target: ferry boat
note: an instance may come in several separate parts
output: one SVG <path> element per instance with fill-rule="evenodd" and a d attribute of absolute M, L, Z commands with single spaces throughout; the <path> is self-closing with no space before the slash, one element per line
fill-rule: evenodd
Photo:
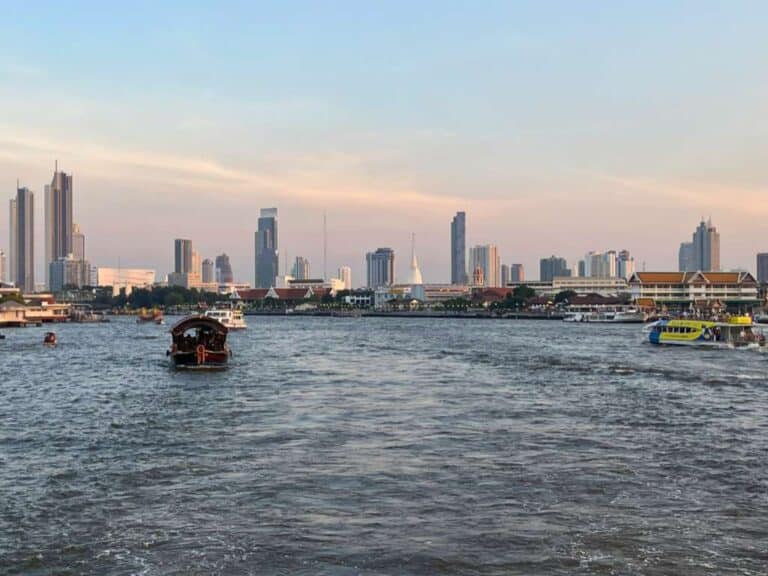
<path fill-rule="evenodd" d="M 766 339 L 764 334 L 749 316 L 735 316 L 724 322 L 686 319 L 659 320 L 647 326 L 648 339 L 651 344 L 662 345 L 691 346 L 723 348 L 761 348 L 765 346 Z"/>
<path fill-rule="evenodd" d="M 563 321 L 568 322 L 603 323 L 644 323 L 646 318 L 644 313 L 635 309 L 629 309 L 627 310 L 607 311 L 569 312 L 563 317 Z"/>
<path fill-rule="evenodd" d="M 205 316 L 216 320 L 225 326 L 230 330 L 242 330 L 247 328 L 244 318 L 242 310 L 238 308 L 233 307 L 231 308 L 213 308 L 205 312 Z"/>
<path fill-rule="evenodd" d="M 195 315 L 184 318 L 171 328 L 172 344 L 166 355 L 170 357 L 173 366 L 178 369 L 197 370 L 221 370 L 225 369 L 231 353 L 226 343 L 228 328 L 215 319 L 201 315 Z"/>
<path fill-rule="evenodd" d="M 137 324 L 148 323 L 163 324 L 163 312 L 156 308 L 149 311 L 142 308 L 139 312 L 136 320 Z"/>

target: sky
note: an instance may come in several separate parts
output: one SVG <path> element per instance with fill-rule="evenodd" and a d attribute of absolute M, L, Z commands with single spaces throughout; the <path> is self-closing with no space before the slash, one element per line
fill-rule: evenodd
<path fill-rule="evenodd" d="M 74 178 L 75 218 L 86 235 L 88 257 L 94 265 L 156 268 L 160 277 L 173 268 L 173 238 L 190 238 L 204 258 L 228 252 L 238 281 L 253 281 L 254 238 L 260 207 L 278 207 L 281 265 L 299 254 L 310 259 L 313 276 L 322 274 L 323 214 L 328 215 L 328 274 L 344 264 L 352 267 L 354 285 L 365 283 L 364 254 L 382 245 L 396 249 L 398 278 L 406 278 L 412 232 L 425 282 L 450 281 L 450 220 L 457 210 L 467 211 L 467 245 L 496 243 L 504 263 L 524 263 L 529 279 L 538 276 L 538 258 L 557 253 L 573 264 L 589 250 L 628 249 L 647 270 L 675 270 L 679 243 L 689 239 L 701 217 L 711 218 L 721 233 L 722 267 L 754 269 L 755 252 L 767 251 L 768 81 L 768 2 L 569 2 L 460 2 L 423 0 L 419 2 L 133 2 L 122 7 L 104 2 L 19 2 L 6 5 L 0 44 L 0 184 L 0 199 L 13 197 L 17 179 L 36 192 L 39 274 L 42 279 L 42 189 L 51 179 L 55 161 Z M 8 203 L 0 212 L 0 248 L 8 249 Z"/>

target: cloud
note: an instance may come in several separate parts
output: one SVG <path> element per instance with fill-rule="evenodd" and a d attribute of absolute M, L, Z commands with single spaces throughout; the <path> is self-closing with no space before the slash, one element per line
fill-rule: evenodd
<path fill-rule="evenodd" d="M 142 152 L 73 141 L 64 143 L 21 133 L 17 130 L 5 127 L 0 138 L 0 157 L 13 162 L 49 164 L 55 158 L 66 158 L 73 172 L 86 172 L 93 178 L 167 186 L 182 189 L 186 195 L 192 190 L 252 196 L 253 192 L 317 204 L 345 203 L 360 207 L 405 209 L 414 207 L 441 209 L 463 204 L 467 200 L 455 196 L 432 194 L 424 191 L 417 183 L 396 175 L 385 177 L 369 174 L 366 157 L 337 152 L 289 157 L 262 158 L 258 170 L 249 170 L 228 166 L 214 159 L 153 152 Z"/>

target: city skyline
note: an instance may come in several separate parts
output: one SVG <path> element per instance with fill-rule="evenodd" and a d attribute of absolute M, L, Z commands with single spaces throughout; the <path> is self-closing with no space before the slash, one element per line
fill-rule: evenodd
<path fill-rule="evenodd" d="M 369 247 L 388 246 L 407 256 L 410 232 L 420 236 L 419 261 L 425 282 L 450 282 L 447 221 L 459 210 L 468 213 L 467 247 L 493 241 L 506 263 L 516 261 L 535 272 L 542 255 L 559 254 L 574 263 L 591 247 L 623 246 L 636 256 L 636 268 L 675 270 L 679 243 L 702 213 L 715 219 L 723 236 L 721 267 L 755 269 L 755 253 L 765 251 L 759 223 L 765 213 L 762 150 L 765 144 L 764 81 L 758 71 L 767 41 L 759 25 L 768 8 L 760 4 L 711 4 L 695 10 L 658 2 L 633 6 L 557 3 L 558 23 L 551 23 L 552 5 L 489 3 L 471 8 L 427 3 L 409 9 L 409 25 L 402 22 L 403 5 L 349 6 L 343 11 L 309 5 L 303 10 L 238 6 L 232 10 L 139 4 L 119 17 L 75 2 L 67 8 L 9 5 L 7 26 L 0 43 L 0 177 L 9 198 L 17 178 L 38 194 L 39 207 L 55 159 L 77 176 L 77 217 L 89 239 L 89 261 L 106 266 L 151 266 L 162 275 L 172 270 L 172 260 L 162 247 L 173 237 L 193 237 L 202 254 L 229 253 L 238 280 L 252 282 L 254 224 L 263 205 L 281 208 L 281 253 L 301 254 L 329 271 L 351 264 L 356 278 L 364 277 L 364 254 Z M 454 40 L 466 26 L 484 30 L 483 40 L 461 47 Z M 63 24 L 81 40 L 62 47 L 55 30 Z M 140 45 L 125 47 L 111 40 L 141 30 Z M 322 213 L 328 214 L 328 260 L 322 254 Z M 34 239 L 41 255 L 45 245 L 41 214 Z M 397 277 L 407 277 L 408 258 L 399 258 Z M 8 210 L 0 211 L 0 232 L 8 230 Z M 0 233 L 0 248 L 10 254 L 6 233 Z M 38 257 L 35 276 L 44 279 L 44 263 Z M 285 34 L 271 34 L 277 21 Z"/>

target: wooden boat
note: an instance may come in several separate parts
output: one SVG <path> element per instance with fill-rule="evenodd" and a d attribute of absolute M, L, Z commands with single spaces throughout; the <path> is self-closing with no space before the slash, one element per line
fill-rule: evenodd
<path fill-rule="evenodd" d="M 205 370 L 218 370 L 225 369 L 231 353 L 226 343 L 228 328 L 213 318 L 200 315 L 193 315 L 182 319 L 171 328 L 172 342 L 171 348 L 167 353 L 171 360 L 173 366 L 178 369 Z"/>
<path fill-rule="evenodd" d="M 143 309 L 139 313 L 137 317 L 137 323 L 146 323 L 153 322 L 156 324 L 163 324 L 163 314 L 161 310 L 157 309 L 153 309 L 148 312 Z"/>
<path fill-rule="evenodd" d="M 44 336 L 43 344 L 47 345 L 54 346 L 56 345 L 56 334 L 53 332 L 46 332 Z"/>

